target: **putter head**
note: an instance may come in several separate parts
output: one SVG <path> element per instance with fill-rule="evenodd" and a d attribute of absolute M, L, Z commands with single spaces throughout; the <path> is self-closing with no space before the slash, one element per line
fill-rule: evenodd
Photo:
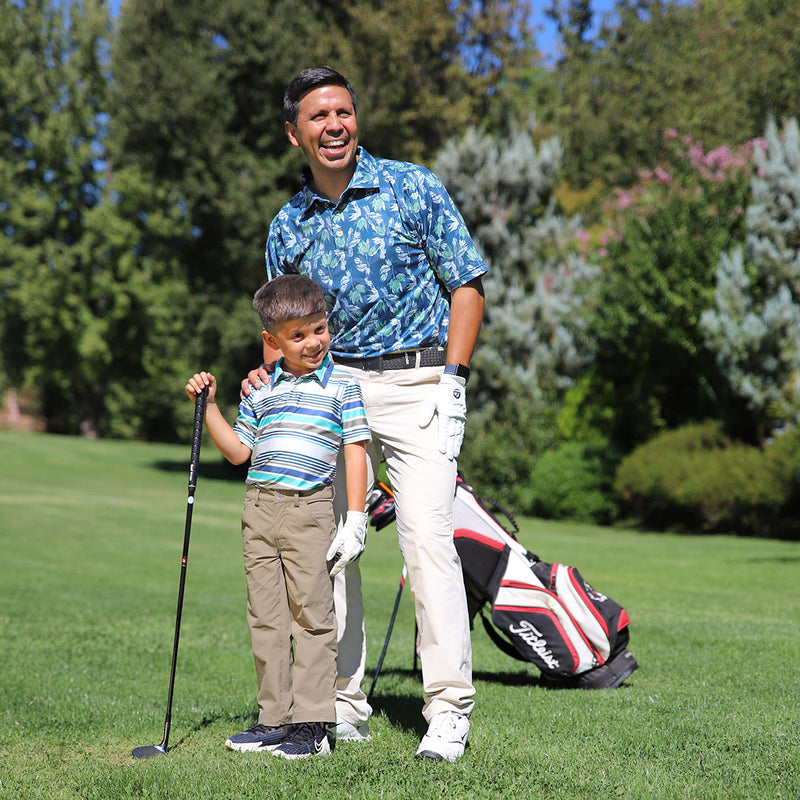
<path fill-rule="evenodd" d="M 134 758 L 141 760 L 163 755 L 166 753 L 166 748 L 161 745 L 149 745 L 138 747 L 133 749 L 132 754 Z"/>

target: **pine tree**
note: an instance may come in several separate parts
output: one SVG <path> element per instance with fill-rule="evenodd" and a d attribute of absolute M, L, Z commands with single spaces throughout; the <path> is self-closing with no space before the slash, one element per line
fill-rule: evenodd
<path fill-rule="evenodd" d="M 716 274 L 715 307 L 702 315 L 701 324 L 708 346 L 714 350 L 719 367 L 735 394 L 745 399 L 763 436 L 777 427 L 796 420 L 800 398 L 800 134 L 796 118 L 787 122 L 780 133 L 774 119 L 768 123 L 764 148 L 754 151 L 756 171 L 751 181 L 752 199 L 746 214 L 747 234 L 745 248 L 737 247 L 721 256 Z"/>
<path fill-rule="evenodd" d="M 506 137 L 495 137 L 471 128 L 460 141 L 449 144 L 436 160 L 435 169 L 450 190 L 490 270 L 484 280 L 486 299 L 484 322 L 474 360 L 476 376 L 470 387 L 475 414 L 497 419 L 513 415 L 512 406 L 541 410 L 560 395 L 591 356 L 578 313 L 584 301 L 580 289 L 594 271 L 573 252 L 580 220 L 558 214 L 553 193 L 560 166 L 561 148 L 557 137 L 546 138 L 536 147 L 532 134 L 536 124 L 532 118 L 528 129 L 514 125 Z"/>
<path fill-rule="evenodd" d="M 0 0 L 0 253 L 0 356 L 6 379 L 35 391 L 50 431 L 127 436 L 173 433 L 171 409 L 181 400 L 175 371 L 179 364 L 188 305 L 173 255 L 175 242 L 189 233 L 178 195 L 155 191 L 145 176 L 135 169 L 113 171 L 103 159 L 104 128 L 107 115 L 107 80 L 104 57 L 109 26 L 107 13 L 101 0 L 54 4 L 40 0 L 23 4 Z M 163 392 L 173 379 L 173 391 Z"/>
<path fill-rule="evenodd" d="M 472 129 L 444 149 L 433 167 L 453 196 L 489 268 L 484 280 L 486 300 L 484 319 L 472 366 L 474 371 L 469 386 L 469 432 L 459 461 L 475 483 L 491 489 L 495 496 L 519 509 L 529 509 L 528 483 L 537 455 L 556 441 L 555 412 L 564 394 L 593 352 L 582 318 L 589 288 L 594 285 L 595 268 L 574 253 L 579 220 L 560 215 L 553 193 L 560 167 L 561 147 L 555 136 L 534 144 L 535 121 L 531 118 L 528 127 L 515 126 L 504 136 L 495 136 Z"/>

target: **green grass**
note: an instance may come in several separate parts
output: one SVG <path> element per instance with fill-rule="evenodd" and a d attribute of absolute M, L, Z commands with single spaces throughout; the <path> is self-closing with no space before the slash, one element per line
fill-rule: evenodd
<path fill-rule="evenodd" d="M 477 703 L 467 753 L 457 764 L 418 763 L 412 758 L 423 728 L 419 680 L 412 672 L 413 613 L 409 592 L 404 596 L 376 694 L 371 743 L 340 746 L 330 758 L 288 763 L 265 754 L 236 755 L 223 748 L 223 739 L 254 721 L 254 674 L 245 619 L 239 517 L 244 487 L 227 475 L 211 442 L 204 441 L 194 512 L 169 755 L 140 763 L 130 756 L 132 747 L 160 742 L 163 728 L 187 494 L 189 448 L 4 432 L 0 434 L 0 799 L 65 798 L 415 798 L 795 798 L 800 796 L 800 587 L 800 542 L 660 535 L 522 519 L 520 540 L 544 559 L 575 564 L 590 582 L 625 605 L 632 619 L 631 649 L 642 666 L 622 689 L 602 692 L 548 691 L 538 686 L 536 669 L 506 658 L 479 629 L 473 635 Z M 375 669 L 402 568 L 393 529 L 370 533 L 363 569 L 368 632 L 368 673 Z"/>

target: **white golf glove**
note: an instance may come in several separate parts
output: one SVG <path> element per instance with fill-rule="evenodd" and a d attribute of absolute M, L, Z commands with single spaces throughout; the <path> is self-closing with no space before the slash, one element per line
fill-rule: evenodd
<path fill-rule="evenodd" d="M 459 454 L 463 440 L 466 417 L 466 402 L 465 379 L 454 374 L 441 374 L 439 383 L 435 390 L 435 395 L 426 412 L 425 420 L 419 424 L 421 428 L 427 427 L 433 419 L 434 415 L 438 415 L 439 451 L 453 461 Z"/>
<path fill-rule="evenodd" d="M 348 510 L 344 522 L 340 525 L 327 553 L 326 558 L 328 562 L 334 561 L 330 571 L 330 576 L 334 577 L 346 566 L 360 556 L 364 549 L 367 531 L 368 517 L 366 512 Z"/>

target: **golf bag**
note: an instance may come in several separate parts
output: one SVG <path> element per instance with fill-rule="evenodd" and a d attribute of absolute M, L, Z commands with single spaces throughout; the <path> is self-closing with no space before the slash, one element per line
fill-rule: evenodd
<path fill-rule="evenodd" d="M 524 548 L 515 536 L 518 527 L 511 514 L 497 504 L 480 497 L 459 475 L 454 499 L 453 516 L 455 543 L 462 565 L 471 622 L 479 615 L 488 635 L 501 650 L 515 659 L 531 662 L 541 671 L 543 683 L 554 688 L 616 688 L 639 666 L 627 648 L 629 640 L 629 618 L 624 608 L 589 585 L 574 567 L 544 561 Z M 379 529 L 394 520 L 394 502 L 389 488 L 380 483 L 370 498 L 370 521 Z M 494 512 L 500 512 L 514 532 L 505 526 Z"/>

